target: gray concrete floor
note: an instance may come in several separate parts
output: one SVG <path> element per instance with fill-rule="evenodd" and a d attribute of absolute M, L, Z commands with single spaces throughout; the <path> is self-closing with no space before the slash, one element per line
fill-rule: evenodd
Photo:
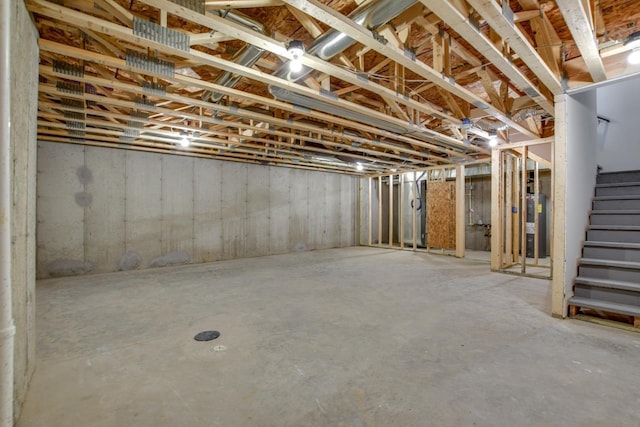
<path fill-rule="evenodd" d="M 442 256 L 372 248 L 348 248 L 143 271 L 40 281 L 37 288 L 38 364 L 18 426 L 226 426 L 639 426 L 640 418 L 640 338 L 638 334 L 572 320 L 560 320 L 549 317 L 550 286 L 548 281 L 490 273 L 487 263 Z M 205 329 L 219 329 L 223 336 L 210 343 L 194 342 L 193 335 Z"/>

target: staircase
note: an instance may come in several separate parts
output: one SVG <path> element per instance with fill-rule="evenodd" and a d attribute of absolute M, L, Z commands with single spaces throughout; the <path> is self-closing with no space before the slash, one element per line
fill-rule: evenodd
<path fill-rule="evenodd" d="M 590 216 L 590 222 L 583 248 L 583 257 L 579 261 L 579 271 L 574 283 L 574 295 L 569 301 L 572 316 L 578 314 L 581 309 L 590 309 L 627 316 L 631 317 L 635 327 L 640 328 L 640 171 L 620 172 L 602 173 L 598 175 L 593 206 Z"/>

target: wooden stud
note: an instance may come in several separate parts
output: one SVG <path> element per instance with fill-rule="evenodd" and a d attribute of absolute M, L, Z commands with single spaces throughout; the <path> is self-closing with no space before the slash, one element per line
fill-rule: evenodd
<path fill-rule="evenodd" d="M 505 235 L 504 248 L 501 248 L 501 252 L 506 254 L 507 258 L 505 261 L 509 266 L 514 262 L 513 225 L 514 213 L 511 211 L 514 205 L 513 198 L 513 178 L 514 170 L 513 159 L 509 156 L 506 157 L 506 175 L 504 192 L 506 199 L 502 216 L 505 220 Z"/>
<path fill-rule="evenodd" d="M 539 261 L 539 207 L 539 163 L 535 161 L 534 168 L 534 265 L 538 265 Z"/>
<path fill-rule="evenodd" d="M 372 247 L 372 185 L 373 181 L 372 177 L 368 177 L 368 245 Z"/>
<path fill-rule="evenodd" d="M 526 228 L 527 220 L 527 161 L 528 147 L 524 147 L 522 151 L 521 162 L 521 217 L 522 224 L 521 237 L 521 255 L 522 259 L 521 266 L 521 272 L 522 274 L 526 273 L 526 246 L 527 226 Z"/>
<path fill-rule="evenodd" d="M 392 248 L 393 246 L 393 229 L 394 225 L 393 216 L 394 205 L 393 200 L 393 192 L 394 194 L 393 185 L 394 185 L 393 178 L 393 174 L 389 174 L 389 216 L 388 220 L 389 226 L 389 247 Z"/>
<path fill-rule="evenodd" d="M 404 205 L 405 207 L 404 198 L 405 193 L 404 188 L 404 174 L 401 172 L 399 175 L 400 197 L 399 198 L 399 212 L 398 216 L 399 226 L 399 236 L 400 248 L 404 250 L 404 231 L 405 227 L 404 212 Z"/>
<path fill-rule="evenodd" d="M 491 183 L 491 222 L 492 226 L 491 243 L 491 271 L 498 271 L 502 268 L 503 234 L 503 216 L 502 207 L 504 198 L 502 184 L 503 180 L 502 153 L 499 149 L 492 150 L 491 165 L 492 176 Z"/>
<path fill-rule="evenodd" d="M 466 219 L 465 192 L 465 165 L 458 165 L 456 168 L 456 224 L 455 228 L 456 232 L 456 257 L 461 258 L 465 257 L 465 243 Z"/>
<path fill-rule="evenodd" d="M 378 246 L 382 248 L 382 191 L 382 176 L 379 176 L 378 179 Z"/>
<path fill-rule="evenodd" d="M 417 217 L 418 195 L 418 191 L 417 172 L 413 170 L 413 179 L 415 188 L 412 188 L 413 193 L 414 197 L 413 198 L 412 221 L 412 235 L 413 251 L 416 251 L 417 247 Z"/>

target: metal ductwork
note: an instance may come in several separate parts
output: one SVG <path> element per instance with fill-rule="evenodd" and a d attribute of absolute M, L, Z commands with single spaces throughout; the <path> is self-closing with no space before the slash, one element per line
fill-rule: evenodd
<path fill-rule="evenodd" d="M 267 33 L 263 24 L 241 13 L 231 10 L 217 10 L 212 12 L 222 17 L 266 35 Z M 242 66 L 251 67 L 258 61 L 263 54 L 265 50 L 247 43 L 233 56 L 232 61 Z M 240 80 L 242 76 L 226 71 L 218 76 L 213 82 L 218 85 L 232 87 Z M 216 103 L 223 97 L 223 94 L 209 91 L 205 91 L 201 98 L 206 101 L 210 101 Z"/>
<path fill-rule="evenodd" d="M 315 110 L 346 118 L 401 135 L 410 135 L 425 142 L 432 143 L 436 142 L 441 145 L 457 151 L 464 152 L 468 148 L 460 146 L 455 139 L 442 135 L 427 128 L 417 129 L 409 123 L 405 126 L 373 119 L 365 115 L 287 90 L 270 84 L 268 89 L 272 96 L 309 110 Z M 357 9 L 349 15 L 350 20 L 369 29 L 373 30 L 383 25 L 417 3 L 417 0 L 380 0 Z M 322 35 L 307 49 L 307 53 L 318 57 L 324 60 L 328 60 L 339 54 L 357 42 L 341 32 L 331 29 Z M 292 73 L 286 64 L 273 75 L 291 81 L 302 78 L 311 72 L 311 68 L 304 66 L 300 72 Z"/>
<path fill-rule="evenodd" d="M 351 13 L 349 17 L 354 23 L 362 26 L 370 30 L 375 30 L 418 2 L 415 0 L 380 0 L 358 8 Z M 316 39 L 312 45 L 306 50 L 308 54 L 316 56 L 321 59 L 328 60 L 341 53 L 348 48 L 354 45 L 356 41 L 344 34 L 334 29 L 330 29 Z M 305 65 L 300 72 L 294 73 L 290 72 L 286 65 L 278 70 L 274 75 L 278 77 L 284 77 L 291 81 L 295 81 L 309 74 L 313 70 Z"/>
<path fill-rule="evenodd" d="M 486 118 L 481 118 L 475 122 L 475 126 L 476 126 L 482 130 L 489 132 L 502 131 L 506 130 L 509 126 L 501 121 L 496 119 Z"/>

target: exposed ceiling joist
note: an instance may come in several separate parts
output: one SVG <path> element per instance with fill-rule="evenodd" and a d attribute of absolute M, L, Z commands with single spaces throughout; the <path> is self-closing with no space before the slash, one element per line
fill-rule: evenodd
<path fill-rule="evenodd" d="M 600 56 L 596 37 L 590 10 L 590 5 L 582 0 L 556 0 L 562 14 L 592 77 L 594 82 L 605 81 L 607 77 L 602 60 Z"/>
<path fill-rule="evenodd" d="M 503 12 L 502 8 L 493 0 L 468 0 L 470 5 L 484 18 L 494 31 L 502 37 L 503 41 L 508 44 L 519 57 L 548 89 L 554 96 L 563 92 L 563 88 L 559 78 L 541 57 L 533 46 L 528 42 L 527 37 L 513 22 L 513 16 L 510 9 Z M 504 3 L 506 9 L 508 9 L 508 3 Z"/>
<path fill-rule="evenodd" d="M 443 76 L 421 61 L 411 59 L 398 49 L 388 44 L 384 44 L 376 39 L 365 29 L 341 14 L 314 0 L 284 0 L 285 3 L 297 8 L 330 26 L 346 34 L 350 37 L 381 54 L 386 56 L 422 77 L 431 81 L 443 89 L 478 107 L 483 109 L 509 126 L 528 136 L 537 137 L 531 130 L 514 121 L 503 112 L 491 106 L 486 104 L 484 100 L 472 92 Z"/>
<path fill-rule="evenodd" d="M 446 1 L 439 1 L 421 0 L 421 2 L 442 19 L 449 26 L 467 41 L 472 46 L 490 62 L 498 68 L 516 87 L 524 92 L 529 96 L 549 114 L 553 117 L 554 113 L 553 102 L 543 95 L 542 91 L 525 76 L 513 63 L 509 58 L 505 57 L 499 49 L 471 23 L 468 17 L 468 10 L 460 10 L 452 4 Z"/>

